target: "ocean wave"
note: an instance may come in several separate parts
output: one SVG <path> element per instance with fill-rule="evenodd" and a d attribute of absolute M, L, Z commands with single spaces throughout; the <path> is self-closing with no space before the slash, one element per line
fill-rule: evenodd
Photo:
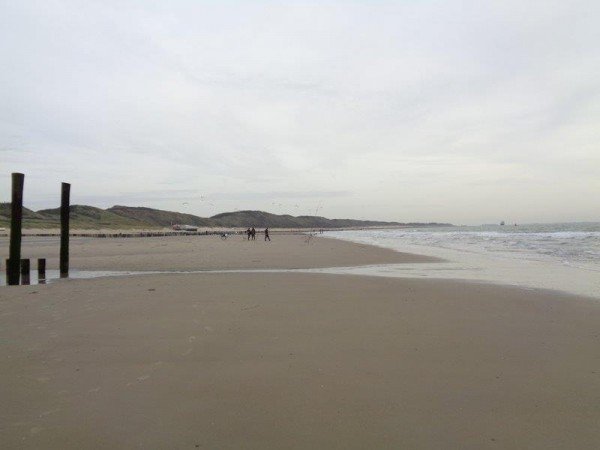
<path fill-rule="evenodd" d="M 343 233 L 346 238 L 354 236 L 364 242 L 382 246 L 400 249 L 403 245 L 430 247 L 472 253 L 491 254 L 508 258 L 543 260 L 554 260 L 562 264 L 566 262 L 572 266 L 582 262 L 587 267 L 596 265 L 600 271 L 600 224 L 588 223 L 584 224 L 548 224 L 523 226 L 516 230 L 512 227 L 487 226 L 473 227 L 446 227 L 441 229 L 431 228 L 372 230 L 333 232 L 333 234 Z"/>

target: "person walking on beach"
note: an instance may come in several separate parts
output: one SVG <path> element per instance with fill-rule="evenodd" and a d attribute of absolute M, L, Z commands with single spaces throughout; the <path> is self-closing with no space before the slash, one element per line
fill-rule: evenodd
<path fill-rule="evenodd" d="M 256 231 L 254 227 L 252 227 L 251 232 L 252 240 L 255 240 L 256 235 Z"/>
<path fill-rule="evenodd" d="M 251 234 L 251 230 L 249 227 L 246 232 L 247 234 L 247 240 L 250 240 Z"/>
<path fill-rule="evenodd" d="M 264 233 L 264 237 L 265 241 L 271 241 L 269 234 L 268 228 L 265 228 Z"/>

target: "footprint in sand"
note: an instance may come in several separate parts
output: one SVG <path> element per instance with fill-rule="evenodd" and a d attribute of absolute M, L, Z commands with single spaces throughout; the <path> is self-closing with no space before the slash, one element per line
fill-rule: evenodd
<path fill-rule="evenodd" d="M 61 408 L 58 408 L 51 410 L 40 413 L 39 417 L 41 418 L 55 413 L 61 411 Z"/>
<path fill-rule="evenodd" d="M 163 361 L 157 361 L 152 364 L 152 369 L 153 371 L 157 369 L 164 364 Z M 150 378 L 151 376 L 150 374 L 146 374 L 141 376 L 136 379 L 137 382 L 141 382 L 146 380 Z M 126 384 L 126 386 L 130 386 L 134 384 L 130 382 Z M 101 388 L 97 388 L 91 391 L 96 391 L 100 389 Z"/>

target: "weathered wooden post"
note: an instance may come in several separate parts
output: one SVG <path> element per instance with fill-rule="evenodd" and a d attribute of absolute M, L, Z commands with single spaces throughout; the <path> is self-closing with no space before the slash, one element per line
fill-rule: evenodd
<path fill-rule="evenodd" d="M 38 272 L 38 282 L 40 282 L 45 281 L 46 277 L 46 259 L 44 258 L 38 258 L 38 264 L 37 268 Z"/>
<path fill-rule="evenodd" d="M 9 249 L 9 259 L 7 265 L 7 285 L 18 285 L 20 280 L 21 238 L 22 240 L 22 212 L 23 196 L 24 174 L 18 173 L 12 173 L 12 185 L 11 216 L 10 240 Z"/>
<path fill-rule="evenodd" d="M 69 234 L 70 202 L 70 184 L 62 182 L 61 191 L 61 208 L 60 212 L 61 226 L 60 255 L 60 277 L 64 278 L 68 277 L 69 271 Z"/>
<path fill-rule="evenodd" d="M 24 285 L 29 285 L 30 283 L 30 260 L 28 259 L 21 259 L 20 264 L 21 280 L 21 284 Z"/>

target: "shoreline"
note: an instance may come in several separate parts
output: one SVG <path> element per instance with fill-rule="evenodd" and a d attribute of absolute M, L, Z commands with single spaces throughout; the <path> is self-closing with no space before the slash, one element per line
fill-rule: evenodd
<path fill-rule="evenodd" d="M 353 276 L 369 276 L 386 278 L 443 280 L 544 291 L 561 295 L 569 295 L 600 300 L 600 293 L 595 288 L 574 290 L 558 286 L 547 286 L 506 279 L 493 279 L 467 273 L 453 261 L 452 253 L 441 254 L 433 249 L 409 246 L 409 252 L 401 251 L 393 247 L 335 236 L 323 235 L 310 236 L 296 233 L 275 234 L 275 241 L 263 242 L 260 235 L 257 240 L 248 242 L 243 235 L 231 235 L 227 241 L 221 241 L 218 235 L 182 235 L 151 237 L 144 239 L 134 239 L 82 237 L 71 238 L 71 265 L 74 279 L 89 279 L 111 276 L 129 276 L 162 274 L 245 273 L 286 273 L 297 270 L 301 273 L 317 273 Z M 36 258 L 47 257 L 47 281 L 54 282 L 58 279 L 58 258 L 46 255 L 58 255 L 58 236 L 45 237 L 23 236 L 22 257 L 31 259 L 32 269 L 31 275 L 32 285 L 37 285 L 37 275 L 34 268 Z M 8 257 L 8 241 L 0 238 L 0 261 Z M 5 286 L 4 271 L 0 275 L 0 287 Z M 166 247 L 169 251 L 161 253 L 161 247 Z M 330 244 L 327 248 L 323 248 L 322 242 Z M 289 258 L 292 253 L 297 259 Z"/>
<path fill-rule="evenodd" d="M 507 251 L 503 253 L 474 248 L 461 248 L 439 245 L 419 245 L 398 240 L 382 238 L 375 241 L 366 234 L 345 235 L 340 232 L 326 235 L 344 241 L 372 245 L 382 248 L 405 251 L 438 258 L 438 263 L 412 264 L 389 266 L 387 270 L 377 270 L 391 276 L 404 278 L 413 277 L 438 278 L 452 280 L 468 280 L 497 285 L 505 285 L 554 291 L 600 299 L 600 271 L 595 267 L 585 267 L 569 263 L 557 258 L 550 258 L 543 255 L 528 254 L 517 257 Z M 357 268 L 350 272 L 358 274 L 369 274 L 368 270 Z"/>
<path fill-rule="evenodd" d="M 471 286 L 494 287 L 504 289 L 513 289 L 526 292 L 535 292 L 540 294 L 565 298 L 572 298 L 589 301 L 600 302 L 600 298 L 596 295 L 589 295 L 571 292 L 566 290 L 528 286 L 502 281 L 494 281 L 465 278 L 450 278 L 429 276 L 421 278 L 412 274 L 406 275 L 395 275 L 391 276 L 387 273 L 376 273 L 379 272 L 389 272 L 390 264 L 373 265 L 338 267 L 295 268 L 287 269 L 212 269 L 190 270 L 165 270 L 145 271 L 123 270 L 119 271 L 99 270 L 72 270 L 69 277 L 65 279 L 61 278 L 58 269 L 46 270 L 47 277 L 40 284 L 36 274 L 32 272 L 30 286 L 37 286 L 63 282 L 67 283 L 74 280 L 80 281 L 102 279 L 119 279 L 133 277 L 139 277 L 179 275 L 213 275 L 246 274 L 264 275 L 279 274 L 287 274 L 328 275 L 346 277 L 388 278 L 400 280 L 417 280 L 438 283 L 448 282 L 463 284 Z M 5 284 L 4 274 L 0 273 L 0 288 L 5 287 L 16 289 L 16 286 L 9 286 Z"/>

